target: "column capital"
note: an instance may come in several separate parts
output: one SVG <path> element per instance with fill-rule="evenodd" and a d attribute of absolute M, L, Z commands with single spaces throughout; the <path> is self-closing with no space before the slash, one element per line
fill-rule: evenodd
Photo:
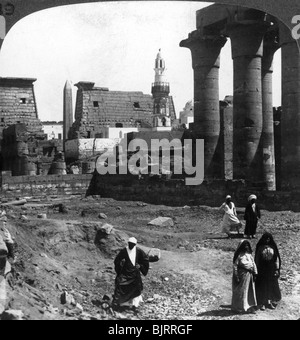
<path fill-rule="evenodd" d="M 265 34 L 264 39 L 264 56 L 265 54 L 266 53 L 270 53 L 274 54 L 281 46 L 280 45 L 279 38 L 279 34 L 278 30 L 274 29 L 275 30 L 270 30 Z"/>
<path fill-rule="evenodd" d="M 221 49 L 225 44 L 227 40 L 226 36 L 220 35 L 210 35 L 204 34 L 200 31 L 199 30 L 195 30 L 190 33 L 187 39 L 181 41 L 180 43 L 180 47 L 186 47 L 191 49 L 195 45 L 203 44 L 207 47 L 218 47 Z"/>
<path fill-rule="evenodd" d="M 190 33 L 188 39 L 182 40 L 180 43 L 180 47 L 185 47 L 190 49 L 192 54 L 193 64 L 194 69 L 198 67 L 209 66 L 214 66 L 219 67 L 219 58 L 221 50 L 227 41 L 226 37 L 222 35 L 204 35 L 199 31 L 197 30 Z"/>
<path fill-rule="evenodd" d="M 245 21 L 241 21 L 233 22 L 229 23 L 226 28 L 226 32 L 230 38 L 232 43 L 232 58 L 234 59 L 238 57 L 247 56 L 254 56 L 263 57 L 263 38 L 271 24 L 265 21 L 243 20 Z"/>
<path fill-rule="evenodd" d="M 262 66 L 263 72 L 268 73 L 272 73 L 273 71 L 273 60 L 275 52 L 281 47 L 279 40 L 279 34 L 278 30 L 270 30 L 265 34 L 263 42 L 263 57 Z"/>

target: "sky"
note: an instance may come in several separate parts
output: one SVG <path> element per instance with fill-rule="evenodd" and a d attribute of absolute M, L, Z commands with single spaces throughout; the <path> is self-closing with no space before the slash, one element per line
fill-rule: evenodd
<path fill-rule="evenodd" d="M 106 87 L 115 91 L 140 91 L 146 94 L 151 94 L 151 84 L 154 80 L 154 62 L 160 47 L 166 63 L 166 77 L 170 84 L 170 94 L 173 96 L 177 117 L 187 102 L 193 99 L 193 74 L 190 49 L 179 47 L 180 41 L 187 38 L 189 33 L 196 29 L 196 11 L 213 3 L 177 2 L 122 2 L 85 4 L 64 6 L 35 13 L 19 21 L 11 30 L 4 41 L 0 55 L 0 77 L 25 77 L 38 79 L 34 84 L 39 118 L 44 121 L 61 121 L 63 117 L 63 88 L 68 79 L 73 85 L 80 81 L 88 81 L 95 82 L 95 86 Z M 220 100 L 233 93 L 233 71 L 230 40 L 221 51 L 220 86 Z M 280 53 L 276 52 L 274 63 L 273 100 L 274 107 L 281 105 L 281 80 Z M 74 109 L 77 88 L 73 87 Z"/>

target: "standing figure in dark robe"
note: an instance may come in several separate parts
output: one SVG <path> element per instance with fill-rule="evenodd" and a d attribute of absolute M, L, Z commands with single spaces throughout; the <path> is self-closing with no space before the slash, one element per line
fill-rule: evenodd
<path fill-rule="evenodd" d="M 145 276 L 147 275 L 149 268 L 149 259 L 147 255 L 144 251 L 137 247 L 137 240 L 134 238 L 130 238 L 128 242 L 128 246 L 120 251 L 114 262 L 116 274 L 114 299 L 113 303 L 115 307 L 133 307 L 133 309 L 138 308 L 140 303 L 143 302 L 142 296 L 143 286 L 141 275 L 141 273 Z"/>
<path fill-rule="evenodd" d="M 281 299 L 281 292 L 279 286 L 278 280 L 280 276 L 281 264 L 281 260 L 279 252 L 276 244 L 271 234 L 266 232 L 261 238 L 258 243 L 256 247 L 255 260 L 257 267 L 258 271 L 258 275 L 256 281 L 256 288 L 258 304 L 261 310 L 265 310 L 266 308 L 275 309 L 277 304 Z"/>
<path fill-rule="evenodd" d="M 256 202 L 257 200 L 257 196 L 255 195 L 250 195 L 248 199 L 248 204 L 245 210 L 244 219 L 246 221 L 245 232 L 245 236 L 249 238 L 256 238 L 256 233 L 258 222 L 258 221 L 261 217 L 260 209 Z"/>

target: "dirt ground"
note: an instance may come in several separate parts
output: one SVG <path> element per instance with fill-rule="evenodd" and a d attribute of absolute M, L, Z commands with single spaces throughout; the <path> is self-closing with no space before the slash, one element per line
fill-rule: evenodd
<path fill-rule="evenodd" d="M 248 320 L 295 320 L 300 318 L 300 259 L 298 255 L 300 248 L 300 214 L 288 211 L 280 212 L 262 211 L 262 217 L 258 231 L 258 237 L 266 230 L 272 232 L 277 243 L 282 257 L 282 269 L 280 282 L 283 298 L 276 310 L 259 311 L 255 314 L 235 314 L 230 311 L 231 293 L 232 259 L 240 238 L 227 239 L 220 228 L 223 213 L 216 208 L 203 206 L 197 207 L 173 207 L 150 205 L 139 202 L 122 202 L 98 197 L 82 198 L 71 197 L 63 200 L 54 198 L 46 200 L 29 199 L 25 205 L 6 208 L 8 221 L 7 225 L 17 244 L 17 260 L 15 266 L 15 276 L 16 280 L 14 290 L 9 290 L 7 309 L 21 310 L 26 320 L 58 320 L 62 319 L 105 320 L 115 319 L 166 320 L 208 320 L 212 319 L 233 320 L 243 319 Z M 129 312 L 117 313 L 104 309 L 103 296 L 113 294 L 115 276 L 113 262 L 116 254 L 124 245 L 129 236 L 136 236 L 140 247 L 147 251 L 153 247 L 161 249 L 162 255 L 160 261 L 152 264 L 148 276 L 143 278 L 144 286 L 144 303 L 138 313 Z M 171 217 L 176 224 L 172 227 L 158 227 L 148 226 L 149 222 L 158 216 Z M 99 234 L 99 228 L 106 223 L 111 225 L 115 228 L 112 234 L 105 238 Z M 71 301 L 62 305 L 61 295 L 66 291 Z M 47 214 L 47 219 L 37 218 L 42 213 Z M 100 212 L 106 214 L 106 219 L 99 219 Z M 64 212 L 59 212 L 59 204 L 63 204 Z M 256 240 L 251 240 L 252 246 L 255 250 Z M 244 210 L 239 207 L 240 219 Z"/>

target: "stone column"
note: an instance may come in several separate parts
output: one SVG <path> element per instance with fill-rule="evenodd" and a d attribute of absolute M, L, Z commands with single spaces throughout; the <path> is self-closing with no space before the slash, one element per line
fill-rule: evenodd
<path fill-rule="evenodd" d="M 281 179 L 282 189 L 300 188 L 300 56 L 298 47 L 295 40 L 282 45 L 282 108 L 281 131 L 282 135 L 281 158 Z"/>
<path fill-rule="evenodd" d="M 273 76 L 273 60 L 275 52 L 279 49 L 278 32 L 276 31 L 269 31 L 264 38 L 263 54 L 262 65 L 262 100 L 263 122 L 262 138 L 261 143 L 263 154 L 263 178 L 268 191 L 276 191 L 275 157 L 273 111 L 273 88 L 272 84 Z"/>
<path fill-rule="evenodd" d="M 190 48 L 192 56 L 192 64 L 194 71 L 194 123 L 191 128 L 195 134 L 195 138 L 204 139 L 205 150 L 204 157 L 205 178 L 223 178 L 223 163 L 216 153 L 219 140 L 220 130 L 219 86 L 220 53 L 227 40 L 224 36 L 203 36 L 199 31 L 195 31 L 190 34 L 188 39 L 181 41 L 180 46 Z"/>
<path fill-rule="evenodd" d="M 2 128 L 4 127 L 0 126 L 0 153 L 1 155 L 2 143 L 2 132 L 3 134 Z M 2 45 L 4 41 L 4 35 L 3 33 L 1 37 L 1 31 L 0 33 L 0 54 L 1 52 Z M 3 167 L 2 156 L 0 156 L 0 171 L 2 171 Z"/>
<path fill-rule="evenodd" d="M 262 21 L 241 21 L 232 23 L 227 26 L 227 32 L 231 39 L 232 45 L 232 55 L 234 63 L 234 88 L 233 111 L 233 126 L 234 130 L 233 141 L 233 175 L 234 179 L 245 179 L 252 183 L 263 182 L 262 167 L 262 151 L 259 147 L 263 129 L 262 108 L 262 73 L 263 38 L 269 24 Z"/>

